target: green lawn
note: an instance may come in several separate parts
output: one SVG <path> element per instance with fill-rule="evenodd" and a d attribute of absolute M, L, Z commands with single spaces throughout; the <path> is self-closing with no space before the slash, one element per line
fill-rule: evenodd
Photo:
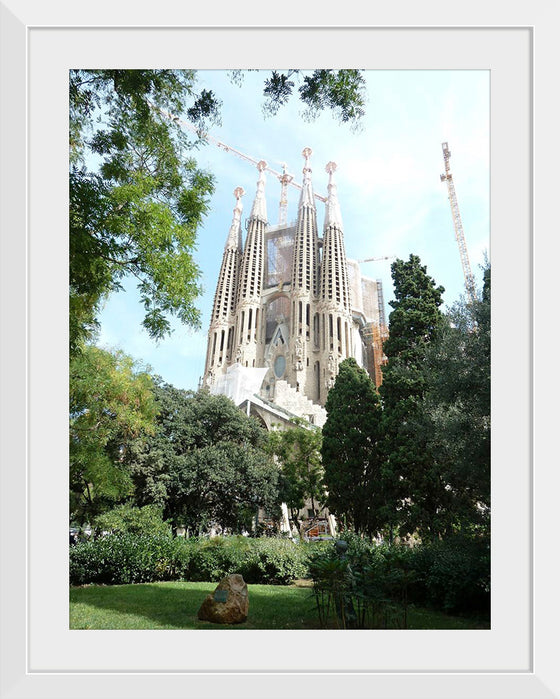
<path fill-rule="evenodd" d="M 166 582 L 131 585 L 70 587 L 70 629 L 135 629 L 264 629 L 268 630 L 287 629 L 320 629 L 311 588 L 296 586 L 249 585 L 249 617 L 245 623 L 233 626 L 219 625 L 198 621 L 197 612 L 206 595 L 215 591 L 216 583 Z M 411 607 L 408 616 L 410 629 L 478 629 L 489 628 L 489 623 L 445 615 L 440 613 Z"/>

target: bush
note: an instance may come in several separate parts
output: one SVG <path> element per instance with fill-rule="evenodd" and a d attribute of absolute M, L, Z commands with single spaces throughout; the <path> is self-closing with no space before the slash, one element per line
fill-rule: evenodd
<path fill-rule="evenodd" d="M 323 627 L 334 623 L 343 628 L 382 628 L 407 626 L 407 607 L 411 602 L 450 614 L 462 613 L 488 616 L 490 609 L 490 541 L 486 538 L 475 538 L 457 535 L 443 540 L 410 547 L 403 545 L 379 545 L 346 532 L 343 538 L 348 547 L 343 555 L 338 554 L 334 547 L 313 557 L 310 563 L 310 572 L 313 580 L 316 602 Z"/>
<path fill-rule="evenodd" d="M 309 544 L 297 544 L 287 539 L 266 537 L 254 539 L 245 537 L 216 537 L 208 540 L 187 543 L 192 552 L 188 573 L 190 581 L 218 581 L 226 575 L 233 573 L 240 573 L 248 584 L 288 584 L 295 579 L 308 576 L 308 560 Z"/>
<path fill-rule="evenodd" d="M 154 505 L 148 505 L 141 507 L 137 507 L 125 504 L 111 510 L 96 517 L 93 522 L 93 528 L 97 534 L 103 532 L 154 535 L 165 535 L 171 532 L 170 525 L 162 520 L 162 510 Z"/>
<path fill-rule="evenodd" d="M 392 555 L 388 547 L 377 546 L 372 542 L 346 532 L 343 541 L 346 548 L 337 550 L 337 545 L 312 557 L 310 564 L 310 573 L 313 580 L 314 594 L 321 625 L 325 628 L 336 626 L 343 629 L 382 628 L 407 628 L 407 588 L 411 574 L 401 566 L 398 557 Z"/>
<path fill-rule="evenodd" d="M 216 537 L 209 539 L 191 539 L 173 538 L 169 535 L 135 535 L 127 532 L 109 535 L 70 547 L 70 582 L 75 585 L 91 583 L 118 584 L 180 579 L 191 581 L 215 582 L 232 573 L 240 573 L 248 584 L 288 584 L 298 578 L 309 577 L 309 557 L 326 547 L 321 543 L 297 543 L 281 538 Z"/>
<path fill-rule="evenodd" d="M 188 550 L 179 539 L 174 539 L 169 535 L 138 535 L 125 533 L 108 535 L 98 539 L 81 542 L 70 548 L 70 583 L 76 585 L 92 583 L 109 584 L 124 584 L 178 579 L 183 577 L 188 565 Z"/>
<path fill-rule="evenodd" d="M 485 537 L 473 538 L 458 535 L 444 540 L 422 545 L 410 551 L 410 564 L 416 575 L 416 580 L 411 589 L 411 596 L 416 603 L 449 613 L 478 613 L 486 615 L 490 612 L 490 539 Z"/>

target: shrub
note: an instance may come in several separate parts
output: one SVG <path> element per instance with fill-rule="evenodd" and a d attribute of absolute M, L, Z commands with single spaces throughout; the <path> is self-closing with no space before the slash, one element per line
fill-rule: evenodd
<path fill-rule="evenodd" d="M 84 541 L 70 548 L 70 583 L 76 585 L 91 583 L 112 584 L 123 584 L 177 579 L 183 577 L 188 565 L 188 551 L 180 541 L 168 535 L 138 535 L 125 533 L 108 535 L 94 540 Z"/>
<path fill-rule="evenodd" d="M 412 550 L 410 557 L 411 566 L 415 573 L 416 581 L 411 588 L 411 594 L 415 602 L 449 613 L 478 613 L 486 615 L 490 612 L 490 542 L 488 537 L 472 538 L 458 535 L 449 538 L 420 546 Z"/>
<path fill-rule="evenodd" d="M 410 575 L 390 557 L 388 548 L 377 546 L 372 542 L 345 532 L 344 541 L 345 549 L 337 549 L 337 545 L 312 557 L 310 567 L 316 604 L 321 624 L 325 628 L 335 625 L 339 628 L 407 628 L 407 599 L 406 590 Z"/>
<path fill-rule="evenodd" d="M 348 627 L 361 621 L 353 618 L 341 620 L 341 609 L 353 607 L 362 610 L 364 616 L 362 622 L 379 624 L 381 611 L 396 619 L 400 608 L 406 624 L 407 605 L 411 602 L 447 613 L 460 613 L 488 615 L 490 610 L 490 543 L 488 538 L 459 535 L 411 547 L 400 544 L 379 545 L 346 532 L 344 538 L 348 545 L 344 558 L 345 572 L 341 577 L 336 565 L 337 555 L 334 548 L 325 554 L 320 554 L 310 563 L 317 604 L 323 606 L 321 612 L 325 617 L 327 606 L 331 615 L 338 608 L 338 623 Z M 341 594 L 345 602 L 339 600 Z"/>
<path fill-rule="evenodd" d="M 93 522 L 93 528 L 98 534 L 102 532 L 142 534 L 149 535 L 165 535 L 170 533 L 171 529 L 169 524 L 162 519 L 162 510 L 153 504 L 140 507 L 124 504 L 96 517 Z"/>
<path fill-rule="evenodd" d="M 282 538 L 263 537 L 255 539 L 244 537 L 216 537 L 212 539 L 187 543 L 192 552 L 189 565 L 189 581 L 217 581 L 226 575 L 233 573 L 240 573 L 248 584 L 287 584 L 297 578 L 304 577 L 308 574 L 308 544 L 298 544 Z"/>
<path fill-rule="evenodd" d="M 129 533 L 118 533 L 81 543 L 70 548 L 70 582 L 75 585 L 90 583 L 118 584 L 164 580 L 182 579 L 191 581 L 216 582 L 231 573 L 240 573 L 248 584 L 288 584 L 295 579 L 309 576 L 309 556 L 324 549 L 324 543 L 297 543 L 281 538 L 216 537 L 209 539 L 191 539 L 173 538 L 169 535 L 136 535 Z"/>

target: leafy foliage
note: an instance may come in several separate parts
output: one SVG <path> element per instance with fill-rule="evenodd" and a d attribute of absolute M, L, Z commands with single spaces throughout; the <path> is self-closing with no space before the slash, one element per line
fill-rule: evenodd
<path fill-rule="evenodd" d="M 170 535 L 157 535 L 120 533 L 78 543 L 70 549 L 70 584 L 77 585 L 96 583 L 113 585 L 178 579 L 182 577 L 187 568 L 189 551 L 184 545 L 183 541 Z"/>
<path fill-rule="evenodd" d="M 322 628 L 362 629 L 367 628 L 407 628 L 407 588 L 413 577 L 403 566 L 399 557 L 392 555 L 392 550 L 387 547 L 380 547 L 347 532 L 344 540 L 336 542 L 334 547 L 316 554 L 310 561 L 310 573 L 313 580 L 313 590 Z M 343 543 L 344 549 L 337 549 Z"/>
<path fill-rule="evenodd" d="M 132 483 L 124 463 L 124 459 L 129 443 L 153 431 L 156 412 L 151 377 L 137 366 L 131 358 L 120 351 L 111 353 L 86 344 L 81 353 L 72 359 L 70 366 L 70 472 L 71 518 L 82 522 L 110 506 L 132 491 Z"/>
<path fill-rule="evenodd" d="M 199 271 L 192 256 L 197 230 L 208 208 L 209 197 L 213 189 L 212 177 L 197 168 L 195 161 L 185 155 L 190 145 L 178 126 L 158 110 L 181 111 L 187 98 L 195 100 L 190 115 L 201 122 L 216 115 L 210 93 L 193 94 L 194 74 L 189 71 L 157 70 L 72 70 L 70 74 L 70 351 L 75 354 L 84 340 L 91 339 L 96 327 L 96 316 L 105 295 L 120 288 L 120 280 L 128 274 L 136 277 L 145 314 L 143 324 L 153 338 L 160 338 L 170 332 L 169 314 L 187 324 L 197 326 L 200 318 L 194 302 L 200 291 L 198 284 Z"/>
<path fill-rule="evenodd" d="M 473 614 L 488 617 L 490 609 L 490 544 L 489 537 L 457 535 L 411 547 L 402 544 L 382 545 L 346 532 L 344 536 L 346 551 L 341 555 L 334 546 L 318 552 L 310 558 L 310 572 L 314 585 L 315 597 L 323 627 L 362 628 L 406 628 L 411 605 L 420 605 L 448 613 Z"/>
<path fill-rule="evenodd" d="M 191 581 L 218 581 L 228 574 L 235 573 L 241 574 L 246 582 L 252 584 L 288 584 L 295 579 L 305 577 L 308 573 L 308 560 L 311 544 L 297 543 L 284 539 L 267 537 L 263 538 L 252 538 L 251 537 L 219 537 L 203 540 L 189 540 L 185 543 L 191 550 L 188 574 Z"/>
<path fill-rule="evenodd" d="M 106 532 L 117 534 L 121 533 L 166 535 L 171 532 L 170 526 L 162 520 L 162 512 L 158 507 L 152 504 L 140 508 L 129 504 L 123 504 L 109 511 L 99 515 L 94 519 L 93 524 L 94 529 L 97 533 Z"/>
<path fill-rule="evenodd" d="M 379 450 L 381 418 L 381 407 L 374 383 L 352 357 L 342 362 L 334 387 L 329 392 L 326 403 L 327 420 L 323 428 L 322 458 L 325 472 L 324 481 L 328 492 L 327 506 L 346 526 L 358 532 L 375 532 L 383 525 L 378 515 L 383 503 L 383 494 L 380 485 L 382 463 Z"/>
<path fill-rule="evenodd" d="M 232 573 L 239 573 L 249 584 L 288 584 L 296 579 L 307 576 L 310 556 L 322 549 L 319 544 L 296 544 L 288 540 L 271 538 L 256 539 L 245 537 L 218 537 L 207 539 L 172 537 L 168 534 L 156 534 L 121 532 L 80 543 L 70 548 L 70 581 L 74 586 L 92 583 L 121 584 L 162 580 L 218 581 Z"/>
<path fill-rule="evenodd" d="M 278 504 L 278 471 L 266 451 L 266 432 L 253 418 L 249 418 L 226 396 L 213 396 L 205 391 L 194 392 L 177 389 L 167 384 L 160 383 L 154 388 L 159 411 L 157 431 L 151 438 L 140 440 L 132 446 L 125 457 L 134 485 L 134 497 L 138 504 L 155 503 L 163 507 L 165 517 L 178 525 L 185 525 L 193 532 L 203 531 L 214 522 L 224 527 L 237 531 L 250 527 L 258 506 L 273 512 Z"/>
<path fill-rule="evenodd" d="M 292 97 L 297 83 L 299 83 L 297 90 L 300 101 L 305 107 L 302 115 L 304 119 L 311 121 L 317 118 L 321 112 L 329 110 L 340 123 L 348 124 L 354 129 L 359 129 L 365 110 L 365 79 L 361 70 L 349 69 L 334 70 L 330 69 L 318 69 L 306 72 L 296 69 L 291 69 L 285 71 L 273 70 L 265 80 L 263 94 L 265 98 L 263 112 L 265 116 L 275 115 Z M 243 71 L 235 70 L 231 72 L 231 80 L 240 87 L 243 82 Z"/>
<path fill-rule="evenodd" d="M 423 403 L 426 387 L 423 367 L 427 348 L 443 322 L 440 308 L 444 287 L 437 287 L 417 256 L 411 254 L 408 261 L 398 260 L 391 265 L 396 300 L 389 302 L 393 309 L 389 317 L 389 337 L 384 344 L 384 352 L 389 360 L 383 371 L 383 382 L 380 388 L 383 404 L 383 449 L 384 455 L 383 478 L 385 494 L 385 519 L 392 535 L 398 527 L 401 534 L 411 534 L 417 530 L 423 535 L 433 536 L 445 529 L 446 523 L 441 516 L 448 496 L 442 475 L 435 466 L 434 456 L 430 451 L 423 421 Z"/>
<path fill-rule="evenodd" d="M 484 269 L 484 284 L 481 298 L 473 304 L 463 301 L 455 305 L 448 315 L 448 322 L 443 326 L 426 354 L 424 373 L 427 388 L 424 403 L 424 411 L 431 449 L 436 456 L 438 467 L 448 487 L 454 527 L 463 529 L 471 527 L 488 530 L 490 521 L 490 267 Z"/>
<path fill-rule="evenodd" d="M 286 430 L 271 431 L 269 435 L 269 448 L 272 454 L 277 458 L 281 468 L 279 478 L 280 499 L 287 504 L 290 513 L 293 526 L 298 530 L 298 523 L 297 518 L 299 510 L 304 507 L 306 500 L 310 500 L 314 512 L 317 504 L 321 503 L 324 499 L 323 470 L 321 460 L 321 454 L 322 434 L 320 430 L 307 426 L 305 422 L 298 418 L 294 418 L 292 427 Z"/>

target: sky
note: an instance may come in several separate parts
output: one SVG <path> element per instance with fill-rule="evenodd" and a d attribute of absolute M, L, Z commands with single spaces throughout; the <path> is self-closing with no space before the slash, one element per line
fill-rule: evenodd
<path fill-rule="evenodd" d="M 264 159 L 273 170 L 281 171 L 284 162 L 297 183 L 302 181 L 303 149 L 310 146 L 313 188 L 326 197 L 328 176 L 324 169 L 329 160 L 338 164 L 335 176 L 343 222 L 347 258 L 356 259 L 393 256 L 404 259 L 417 254 L 436 284 L 444 287 L 444 310 L 465 294 L 463 272 L 445 183 L 439 179 L 444 170 L 442 142 L 449 142 L 450 162 L 472 273 L 480 288 L 485 254 L 490 258 L 489 211 L 489 72 L 468 70 L 365 70 L 367 89 L 366 113 L 361 130 L 354 132 L 326 112 L 313 122 L 306 122 L 301 115 L 304 108 L 295 95 L 273 118 L 262 114 L 262 86 L 266 76 L 265 70 L 246 72 L 242 88 L 232 84 L 227 71 L 198 71 L 198 89 L 213 90 L 223 103 L 221 126 L 210 129 L 211 136 L 257 160 Z M 203 295 L 197 301 L 202 314 L 202 328 L 197 332 L 174 321 L 172 336 L 157 343 L 141 328 L 143 313 L 133 280 L 125 280 L 125 290 L 110 296 L 99 318 L 101 327 L 97 345 L 109 349 L 120 348 L 177 388 L 196 390 L 204 371 L 207 336 L 215 288 L 235 203 L 234 188 L 243 186 L 243 225 L 251 210 L 258 177 L 256 167 L 209 142 L 193 153 L 199 166 L 215 174 L 216 187 L 205 222 L 200 229 L 194 257 L 202 272 Z M 361 263 L 362 275 L 382 280 L 387 319 L 394 294 L 390 268 L 392 259 Z M 269 173 L 265 189 L 269 224 L 277 224 L 281 184 Z M 288 188 L 288 221 L 297 219 L 298 189 Z M 317 200 L 318 224 L 322 232 L 325 205 Z"/>

